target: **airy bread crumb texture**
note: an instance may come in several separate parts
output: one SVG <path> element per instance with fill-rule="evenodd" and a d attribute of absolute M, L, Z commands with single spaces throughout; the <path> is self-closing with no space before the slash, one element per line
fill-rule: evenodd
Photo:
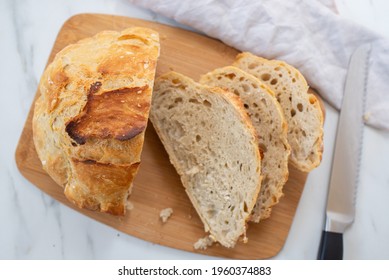
<path fill-rule="evenodd" d="M 226 247 L 233 247 L 240 236 L 246 232 L 246 223 L 250 216 L 260 190 L 261 178 L 260 174 L 261 162 L 256 133 L 238 97 L 218 88 L 213 88 L 196 83 L 189 78 L 175 72 L 171 72 L 160 77 L 156 81 L 150 118 L 178 173 L 189 197 L 204 224 L 205 231 L 209 231 L 216 240 Z"/>
<path fill-rule="evenodd" d="M 298 70 L 282 61 L 272 60 L 268 60 L 254 55 L 250 53 L 241 53 L 237 57 L 233 65 L 251 74 L 259 79 L 269 87 L 275 93 L 276 97 L 282 108 L 288 124 L 288 141 L 291 147 L 291 151 L 290 160 L 293 165 L 302 171 L 309 172 L 320 164 L 322 156 L 323 144 L 323 113 L 319 103 L 315 95 L 308 93 L 308 85 L 305 79 Z"/>
<path fill-rule="evenodd" d="M 258 134 L 260 148 L 263 153 L 262 164 L 262 182 L 261 191 L 252 214 L 251 221 L 258 222 L 269 217 L 273 206 L 278 203 L 283 194 L 282 189 L 288 178 L 288 162 L 290 151 L 290 147 L 287 140 L 287 124 L 280 106 L 271 90 L 255 77 L 233 66 L 226 66 L 228 67 L 219 68 L 201 77 L 200 82 L 211 86 L 217 86 L 225 89 L 240 97 L 249 116 Z"/>

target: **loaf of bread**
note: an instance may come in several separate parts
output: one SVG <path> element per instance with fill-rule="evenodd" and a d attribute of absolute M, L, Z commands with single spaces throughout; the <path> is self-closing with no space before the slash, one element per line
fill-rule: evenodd
<path fill-rule="evenodd" d="M 323 144 L 323 113 L 317 98 L 312 94 L 308 93 L 308 86 L 306 81 L 302 75 L 298 70 L 282 61 L 268 60 L 254 55 L 250 53 L 241 53 L 237 57 L 233 65 L 251 74 L 259 79 L 269 87 L 276 95 L 277 99 L 281 105 L 288 124 L 288 141 L 291 147 L 290 162 L 298 169 L 305 172 L 309 172 L 320 164 L 322 156 Z"/>
<path fill-rule="evenodd" d="M 35 146 L 43 167 L 58 184 L 64 187 L 64 193 L 69 200 L 79 207 L 119 215 L 125 215 L 127 198 L 131 190 L 132 182 L 138 170 L 151 101 L 157 59 L 159 55 L 159 34 L 150 29 L 134 27 L 119 32 L 105 31 L 68 46 L 57 54 L 42 76 L 39 87 L 41 93 L 36 102 L 33 120 L 33 135 Z"/>
<path fill-rule="evenodd" d="M 205 231 L 210 233 L 213 238 L 225 247 L 233 247 L 240 236 L 245 235 L 246 225 L 260 191 L 261 181 L 261 159 L 255 130 L 239 98 L 233 94 L 218 88 L 213 88 L 196 83 L 189 78 L 174 72 L 170 72 L 158 78 L 155 83 L 150 119 L 180 177 L 185 190 L 204 225 Z"/>
<path fill-rule="evenodd" d="M 261 175 L 262 173 L 262 182 L 261 191 L 252 214 L 251 221 L 258 222 L 269 217 L 273 206 L 278 203 L 280 198 L 283 194 L 282 189 L 288 178 L 288 162 L 290 151 L 290 147 L 287 140 L 287 125 L 281 108 L 272 91 L 255 77 L 233 66 L 226 66 L 228 67 L 219 68 L 201 77 L 200 83 L 223 88 L 235 94 L 240 97 L 249 116 L 257 132 L 259 139 L 259 146 L 263 153 Z"/>

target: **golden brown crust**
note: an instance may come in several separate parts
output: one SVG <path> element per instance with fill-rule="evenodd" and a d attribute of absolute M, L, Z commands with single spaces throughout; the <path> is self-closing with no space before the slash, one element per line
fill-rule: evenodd
<path fill-rule="evenodd" d="M 125 204 L 128 194 L 128 190 L 138 170 L 139 163 L 135 163 L 131 165 L 121 165 L 105 164 L 90 160 L 82 160 L 71 158 L 71 164 L 74 171 L 70 180 L 65 189 L 65 194 L 67 198 L 81 208 L 86 208 L 92 210 L 97 210 L 116 215 L 123 215 L 125 212 Z"/>
<path fill-rule="evenodd" d="M 79 207 L 106 212 L 117 215 L 124 215 L 126 208 L 125 204 L 134 177 L 138 169 L 149 112 L 157 58 L 159 54 L 159 38 L 155 31 L 145 28 L 134 27 L 119 32 L 105 31 L 66 47 L 56 55 L 54 60 L 47 68 L 42 76 L 39 87 L 41 93 L 35 105 L 33 121 L 33 133 L 35 146 L 43 167 L 56 182 L 65 188 L 66 197 Z"/>
<path fill-rule="evenodd" d="M 149 100 L 150 92 L 146 96 L 145 91 L 149 91 L 147 84 L 143 87 L 123 88 L 96 94 L 101 86 L 101 82 L 96 82 L 91 85 L 88 95 L 88 100 L 82 112 L 77 116 L 68 122 L 66 126 L 66 131 L 73 140 L 79 144 L 85 144 L 86 140 L 91 138 L 106 139 L 128 140 L 134 137 L 146 129 L 147 121 L 147 113 L 151 104 Z"/>

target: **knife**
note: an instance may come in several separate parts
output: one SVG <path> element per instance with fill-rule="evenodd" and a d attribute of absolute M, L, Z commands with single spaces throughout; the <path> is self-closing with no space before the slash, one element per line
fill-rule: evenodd
<path fill-rule="evenodd" d="M 355 214 L 355 200 L 359 174 L 363 137 L 363 116 L 364 112 L 369 58 L 371 48 L 371 44 L 366 44 L 357 48 L 351 57 L 348 71 L 338 125 L 329 189 L 326 212 L 325 230 L 322 233 L 318 255 L 318 259 L 337 260 L 343 259 L 343 234 L 347 228 L 353 223 Z"/>

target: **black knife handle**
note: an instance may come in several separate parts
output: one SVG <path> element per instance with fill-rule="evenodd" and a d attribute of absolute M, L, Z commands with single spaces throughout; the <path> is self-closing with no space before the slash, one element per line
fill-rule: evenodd
<path fill-rule="evenodd" d="M 319 250 L 318 256 L 318 260 L 342 260 L 343 258 L 343 234 L 341 233 L 337 233 L 333 232 L 323 231 L 322 233 Z"/>

